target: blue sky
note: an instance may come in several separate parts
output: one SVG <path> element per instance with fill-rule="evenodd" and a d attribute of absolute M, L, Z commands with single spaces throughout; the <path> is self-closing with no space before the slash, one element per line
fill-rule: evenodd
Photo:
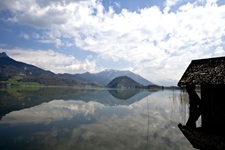
<path fill-rule="evenodd" d="M 108 69 L 129 70 L 139 74 L 152 82 L 158 84 L 175 85 L 182 75 L 191 60 L 212 57 L 225 56 L 225 0 L 63 0 L 0 0 L 0 52 L 5 52 L 14 59 L 28 63 L 56 73 L 82 73 L 88 71 L 93 73 Z"/>

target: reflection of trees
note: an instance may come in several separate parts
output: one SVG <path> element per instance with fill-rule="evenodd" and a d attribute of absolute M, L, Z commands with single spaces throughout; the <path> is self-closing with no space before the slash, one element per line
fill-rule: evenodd
<path fill-rule="evenodd" d="M 140 90 L 108 90 L 109 92 L 112 96 L 121 100 L 126 100 L 132 97 L 140 92 Z"/>

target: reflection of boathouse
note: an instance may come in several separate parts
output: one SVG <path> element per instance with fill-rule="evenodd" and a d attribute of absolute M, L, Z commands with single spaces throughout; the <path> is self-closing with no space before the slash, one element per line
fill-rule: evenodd
<path fill-rule="evenodd" d="M 220 148 L 212 146 L 219 144 L 213 142 L 218 136 L 224 138 L 225 132 L 225 57 L 221 57 L 217 58 L 214 58 L 197 60 L 193 60 L 184 73 L 178 84 L 181 87 L 185 87 L 189 95 L 190 105 L 190 113 L 189 118 L 185 126 L 178 125 L 181 130 L 193 145 L 194 147 L 203 149 L 211 145 L 206 145 L 208 139 L 208 144 L 212 143 L 211 148 L 220 149 L 225 147 L 225 143 L 220 141 Z M 196 122 L 201 115 L 202 128 L 196 129 Z M 199 97 L 195 91 L 195 85 L 199 85 L 201 89 L 201 96 Z M 195 134 L 197 133 L 203 135 L 204 132 L 204 138 Z M 205 140 L 205 144 L 200 142 Z M 200 130 L 202 132 L 196 132 Z M 195 135 L 197 137 L 191 137 Z M 196 138 L 201 137 L 201 139 Z M 195 133 L 191 133 L 191 131 Z"/>

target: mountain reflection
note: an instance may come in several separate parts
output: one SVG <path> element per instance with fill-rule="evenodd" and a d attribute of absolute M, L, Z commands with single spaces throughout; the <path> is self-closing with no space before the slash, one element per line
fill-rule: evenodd
<path fill-rule="evenodd" d="M 1 90 L 0 93 L 0 120 L 5 115 L 13 111 L 20 110 L 25 108 L 29 108 L 34 106 L 39 105 L 45 102 L 49 102 L 56 99 L 71 100 L 80 100 L 86 102 L 94 101 L 104 105 L 110 106 L 121 105 L 128 105 L 140 100 L 149 95 L 153 93 L 152 92 L 140 90 L 124 90 L 116 91 L 118 90 L 94 89 L 84 89 L 62 88 L 22 88 L 24 89 L 19 88 L 17 89 L 9 89 Z"/>
<path fill-rule="evenodd" d="M 134 90 L 136 89 L 130 90 L 121 90 L 117 89 L 119 90 L 108 90 L 109 92 L 112 96 L 121 100 L 126 100 L 132 98 L 132 97 L 142 91 L 138 90 Z"/>
<path fill-rule="evenodd" d="M 173 114 L 179 110 L 179 107 L 175 103 L 172 110 L 170 106 L 173 103 L 170 98 L 171 92 L 169 91 L 152 92 L 146 91 L 140 91 L 135 95 L 126 100 L 120 100 L 114 97 L 107 91 L 93 91 L 89 91 L 77 91 L 76 95 L 80 97 L 80 100 L 69 99 L 56 99 L 42 103 L 33 107 L 11 112 L 4 116 L 0 122 L 0 131 L 2 136 L 0 136 L 0 148 L 5 149 L 53 149 L 57 150 L 64 149 L 77 149 L 81 150 L 98 149 L 138 149 L 157 149 L 161 150 L 170 149 L 178 149 L 189 150 L 193 148 L 191 146 L 177 127 L 177 122 L 180 122 L 180 113 Z M 85 100 L 87 98 L 87 94 L 89 94 L 89 100 Z M 96 101 L 100 96 L 102 100 Z M 101 103 L 104 99 L 108 102 Z M 114 100 L 110 104 L 110 100 Z M 122 103 L 114 103 L 118 101 Z M 84 100 L 81 100 L 82 96 Z"/>

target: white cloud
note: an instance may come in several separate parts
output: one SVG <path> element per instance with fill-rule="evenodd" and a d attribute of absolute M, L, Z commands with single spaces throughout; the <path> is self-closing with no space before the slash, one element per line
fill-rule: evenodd
<path fill-rule="evenodd" d="M 67 55 L 50 50 L 45 51 L 43 50 L 26 50 L 18 48 L 14 48 L 16 49 L 0 49 L 0 51 L 4 51 L 12 58 L 18 61 L 26 62 L 26 63 L 34 65 L 43 69 L 52 71 L 56 73 L 82 73 L 88 71 L 95 71 L 96 69 L 96 63 L 95 61 L 90 59 L 89 57 L 81 61 L 81 60 L 76 59 L 76 57 L 69 55 Z"/>
<path fill-rule="evenodd" d="M 166 0 L 165 5 L 167 7 L 171 7 L 175 5 L 180 1 L 182 0 Z"/>
<path fill-rule="evenodd" d="M 165 12 L 163 13 L 167 13 L 172 9 L 170 8 L 174 6 L 178 3 L 183 1 L 182 0 L 166 0 L 164 3 L 165 7 L 163 11 Z"/>
<path fill-rule="evenodd" d="M 118 2 L 114 2 L 115 6 L 119 8 L 121 7 L 121 4 Z"/>
<path fill-rule="evenodd" d="M 63 38 L 69 38 L 74 40 L 75 46 L 83 50 L 87 50 L 97 53 L 101 57 L 105 59 L 111 59 L 115 61 L 124 61 L 132 64 L 132 68 L 143 75 L 150 80 L 154 82 L 166 77 L 173 80 L 178 80 L 189 62 L 193 59 L 216 56 L 220 56 L 224 53 L 225 21 L 225 5 L 220 6 L 216 5 L 217 0 L 200 0 L 193 3 L 182 4 L 179 0 L 167 0 L 165 4 L 165 10 L 161 11 L 159 8 L 154 6 L 142 9 L 137 12 L 133 12 L 123 9 L 120 14 L 116 14 L 111 6 L 108 12 L 100 2 L 95 0 L 77 1 L 68 0 L 63 2 L 57 1 L 12 1 L 3 1 L 0 2 L 1 8 L 7 8 L 14 14 L 7 20 L 15 23 L 28 24 L 40 28 L 45 28 L 47 32 L 40 41 L 50 41 L 55 44 L 57 48 L 67 45 Z M 180 6 L 176 12 L 169 12 L 170 7 L 178 5 L 178 2 Z M 71 65 L 67 71 L 71 68 L 77 68 L 77 65 Z M 219 52 L 218 47 L 221 47 Z"/>
<path fill-rule="evenodd" d="M 63 45 L 60 39 L 55 39 L 55 43 L 57 48 L 58 48 Z"/>
<path fill-rule="evenodd" d="M 21 37 L 25 39 L 30 39 L 30 36 L 27 34 L 23 32 L 20 32 L 20 33 L 19 37 Z"/>
<path fill-rule="evenodd" d="M 219 46 L 217 47 L 216 48 L 214 54 L 216 56 L 225 56 L 225 51 L 223 47 Z"/>

